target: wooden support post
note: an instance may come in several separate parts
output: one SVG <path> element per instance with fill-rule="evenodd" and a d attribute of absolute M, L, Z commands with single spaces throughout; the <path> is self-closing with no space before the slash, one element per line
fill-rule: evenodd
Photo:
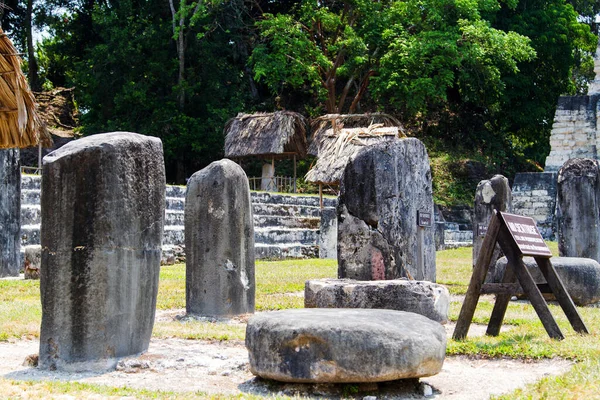
<path fill-rule="evenodd" d="M 38 143 L 38 169 L 37 174 L 41 175 L 42 167 L 42 147 L 41 143 L 42 142 Z"/>
<path fill-rule="evenodd" d="M 556 299 L 559 303 L 564 312 L 576 332 L 588 334 L 589 333 L 571 298 L 567 292 L 563 283 L 549 259 L 540 258 L 536 257 L 535 259 L 549 286 Z"/>
<path fill-rule="evenodd" d="M 297 178 L 297 173 L 296 158 L 296 154 L 294 154 L 293 157 L 293 164 L 294 162 L 293 169 L 293 192 L 296 193 L 297 191 L 297 186 L 296 182 Z"/>
<path fill-rule="evenodd" d="M 513 294 L 514 293 L 507 293 L 497 294 L 496 300 L 494 306 L 486 332 L 486 335 L 493 336 L 498 336 L 500 332 L 501 327 L 508 305 Z M 516 277 L 514 270 L 515 266 L 508 262 L 506 268 L 503 278 L 502 283 L 510 284 L 516 281 Z M 520 285 L 517 284 L 521 290 Z"/>
<path fill-rule="evenodd" d="M 320 208 L 322 212 L 323 208 L 323 198 L 322 187 L 322 183 L 319 183 L 319 190 Z"/>
<path fill-rule="evenodd" d="M 493 254 L 498 233 L 500 229 L 500 221 L 495 210 L 489 222 L 488 229 L 481 248 L 470 282 L 457 322 L 453 335 L 454 340 L 461 340 L 465 338 L 468 332 L 480 296 L 481 288 L 487 274 L 491 258 Z"/>

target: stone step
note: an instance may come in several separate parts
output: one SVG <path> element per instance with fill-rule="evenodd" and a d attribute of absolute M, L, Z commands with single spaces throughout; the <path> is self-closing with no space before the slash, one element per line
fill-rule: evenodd
<path fill-rule="evenodd" d="M 166 197 L 166 209 L 169 210 L 175 210 L 184 211 L 185 207 L 185 200 L 184 198 L 172 197 Z"/>
<path fill-rule="evenodd" d="M 266 192 L 258 192 L 255 191 L 251 192 L 252 202 L 254 203 L 285 204 L 305 206 L 320 207 L 320 203 L 319 196 L 311 195 L 291 195 Z M 337 207 L 337 198 L 331 197 L 323 197 L 323 207 Z"/>
<path fill-rule="evenodd" d="M 255 244 L 291 244 L 314 245 L 318 242 L 319 231 L 315 229 L 310 230 L 308 229 L 298 229 L 290 228 L 292 229 L 272 228 L 255 228 Z"/>
<path fill-rule="evenodd" d="M 460 225 L 459 223 L 451 222 L 445 222 L 444 229 L 448 231 L 459 231 L 460 229 Z"/>
<path fill-rule="evenodd" d="M 28 225 L 39 225 L 41 222 L 41 205 L 22 205 L 21 208 L 21 221 L 20 219 L 21 226 Z"/>
<path fill-rule="evenodd" d="M 21 178 L 21 190 L 40 190 L 41 188 L 41 176 L 35 175 L 22 175 Z"/>
<path fill-rule="evenodd" d="M 40 245 L 40 224 L 36 225 L 21 225 L 21 246 Z"/>
<path fill-rule="evenodd" d="M 41 194 L 40 190 L 32 189 L 34 190 L 28 189 L 21 189 L 21 200 L 22 204 L 29 205 L 40 205 L 40 194 Z"/>
<path fill-rule="evenodd" d="M 164 227 L 163 238 L 163 246 L 184 245 L 185 243 L 184 226 L 179 226 L 167 225 Z"/>
<path fill-rule="evenodd" d="M 253 203 L 253 214 L 256 215 L 281 216 L 285 216 L 316 217 L 320 217 L 320 207 L 308 206 L 281 204 L 259 203 Z"/>
<path fill-rule="evenodd" d="M 444 237 L 445 243 L 454 242 L 468 242 L 473 243 L 473 231 L 450 231 L 446 230 L 444 233 Z"/>
<path fill-rule="evenodd" d="M 316 217 L 306 217 L 284 216 L 258 215 L 254 215 L 254 224 L 255 228 L 277 227 L 284 228 L 296 228 L 319 229 L 320 225 L 320 218 Z"/>
<path fill-rule="evenodd" d="M 167 226 L 184 226 L 184 211 L 180 210 L 166 210 L 165 213 L 165 220 L 164 225 Z"/>
<path fill-rule="evenodd" d="M 171 185 L 167 185 L 166 188 L 166 197 L 183 198 L 185 199 L 186 191 L 186 186 Z"/>
<path fill-rule="evenodd" d="M 319 247 L 316 245 L 288 244 L 284 245 L 275 245 L 255 244 L 255 255 L 256 259 L 274 259 L 297 258 L 319 258 Z"/>

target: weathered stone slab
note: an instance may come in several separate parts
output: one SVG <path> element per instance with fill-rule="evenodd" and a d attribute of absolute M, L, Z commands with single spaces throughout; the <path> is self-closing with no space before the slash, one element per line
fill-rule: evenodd
<path fill-rule="evenodd" d="M 337 259 L 337 213 L 335 208 L 325 208 L 321 210 L 319 237 L 318 241 L 319 249 L 319 258 L 332 259 Z"/>
<path fill-rule="evenodd" d="M 17 149 L 2 149 L 0 152 L 0 277 L 15 276 L 19 276 L 20 262 L 20 226 L 21 204 L 20 173 L 20 151 Z"/>
<path fill-rule="evenodd" d="M 153 327 L 160 265 L 165 202 L 165 175 L 162 146 L 160 139 L 125 132 L 117 132 L 90 136 L 74 141 L 47 155 L 44 159 L 42 183 L 42 225 L 41 229 L 42 263 L 40 280 L 42 312 L 39 365 L 43 369 L 88 370 L 114 368 L 119 357 L 140 353 L 147 350 Z"/>
<path fill-rule="evenodd" d="M 474 229 L 473 250 L 473 266 L 476 263 L 482 246 L 485 235 L 483 227 L 487 227 L 494 211 L 508 212 L 512 212 L 512 194 L 507 177 L 500 175 L 495 175 L 491 179 L 480 181 L 477 187 L 475 196 L 473 225 Z M 485 280 L 490 283 L 495 273 L 496 262 L 503 254 L 498 244 L 496 244 L 489 266 L 488 275 Z"/>
<path fill-rule="evenodd" d="M 388 309 L 416 313 L 441 323 L 448 322 L 449 292 L 445 287 L 428 281 L 393 280 L 375 281 L 359 281 L 347 279 L 321 279 L 307 281 L 305 285 L 305 308 L 353 308 L 376 309 Z"/>
<path fill-rule="evenodd" d="M 257 314 L 248 321 L 246 333 L 246 346 L 249 351 L 250 369 L 252 373 L 261 377 L 286 382 L 322 383 L 363 382 L 378 382 L 435 375 L 440 372 L 445 357 L 446 333 L 442 325 L 418 314 L 392 310 L 356 309 L 296 309 Z"/>
<path fill-rule="evenodd" d="M 418 139 L 408 138 L 366 147 L 346 166 L 341 182 L 338 212 L 338 277 L 362 280 L 396 279 L 402 277 L 432 281 L 436 279 L 434 227 L 417 227 L 417 211 L 430 213 L 432 223 L 434 214 L 429 160 L 425 146 Z M 421 241 L 422 257 L 418 252 Z"/>
<path fill-rule="evenodd" d="M 583 306 L 600 302 L 600 265 L 597 261 L 588 258 L 566 257 L 552 257 L 551 262 L 564 284 L 574 303 L 579 306 Z M 541 284 L 547 283 L 533 257 L 524 257 L 523 260 L 536 283 Z M 504 257 L 497 261 L 497 275 L 502 275 L 506 268 L 507 259 Z M 549 298 L 553 300 L 554 296 L 550 295 Z"/>
<path fill-rule="evenodd" d="M 254 232 L 251 199 L 247 177 L 241 167 L 232 161 L 225 159 L 214 163 L 197 172 L 189 179 L 185 205 L 186 279 L 186 309 L 188 314 L 211 316 L 231 316 L 254 312 L 255 300 L 255 279 Z"/>
<path fill-rule="evenodd" d="M 567 161 L 560 170 L 558 174 L 557 201 L 557 232 L 559 252 L 561 256 L 590 258 L 600 261 L 600 165 L 597 160 L 575 158 Z"/>

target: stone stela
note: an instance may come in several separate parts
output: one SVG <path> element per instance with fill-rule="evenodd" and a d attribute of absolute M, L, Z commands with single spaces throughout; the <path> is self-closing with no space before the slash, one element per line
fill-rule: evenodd
<path fill-rule="evenodd" d="M 524 294 L 530 301 L 550 337 L 554 339 L 565 339 L 550 311 L 542 293 L 553 293 L 575 331 L 587 334 L 588 331 L 562 281 L 550 260 L 551 254 L 540 235 L 532 218 L 502 212 L 494 211 L 490 220 L 484 239 L 457 322 L 453 337 L 457 341 L 466 337 L 481 294 L 497 294 L 496 299 L 486 334 L 492 336 L 498 336 L 510 299 L 513 295 Z M 484 283 L 496 243 L 498 244 L 506 256 L 508 263 L 501 283 Z M 523 255 L 533 256 L 547 283 L 537 285 L 523 262 Z"/>

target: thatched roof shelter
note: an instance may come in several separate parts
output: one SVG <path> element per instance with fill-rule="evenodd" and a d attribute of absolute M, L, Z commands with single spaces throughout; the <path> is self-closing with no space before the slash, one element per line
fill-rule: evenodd
<path fill-rule="evenodd" d="M 311 121 L 311 129 L 312 135 L 308 152 L 310 155 L 319 156 L 319 151 L 324 141 L 324 136 L 331 136 L 331 130 L 338 132 L 343 129 L 354 128 L 364 128 L 376 126 L 381 127 L 396 127 L 399 129 L 401 136 L 405 136 L 402 129 L 401 124 L 398 120 L 390 115 L 382 113 L 369 113 L 367 114 L 329 114 L 316 118 Z"/>
<path fill-rule="evenodd" d="M 294 112 L 282 111 L 271 113 L 239 114 L 227 122 L 224 130 L 225 136 L 225 157 L 234 159 L 252 156 L 271 159 L 280 158 L 304 158 L 307 153 L 307 141 L 306 137 L 307 121 L 303 116 Z"/>
<path fill-rule="evenodd" d="M 0 148 L 24 148 L 38 145 L 40 141 L 43 146 L 51 146 L 52 141 L 43 123 L 37 113 L 35 99 L 21 70 L 21 60 L 17 51 L 5 33 L 0 28 Z"/>
<path fill-rule="evenodd" d="M 384 114 L 367 114 L 363 115 L 327 115 L 312 122 L 314 132 L 309 152 L 318 156 L 316 162 L 305 176 L 305 180 L 322 185 L 337 186 L 341 178 L 346 165 L 362 148 L 386 141 L 393 141 L 405 136 L 399 122 L 392 117 Z M 362 126 L 358 126 L 362 123 L 366 124 Z"/>

